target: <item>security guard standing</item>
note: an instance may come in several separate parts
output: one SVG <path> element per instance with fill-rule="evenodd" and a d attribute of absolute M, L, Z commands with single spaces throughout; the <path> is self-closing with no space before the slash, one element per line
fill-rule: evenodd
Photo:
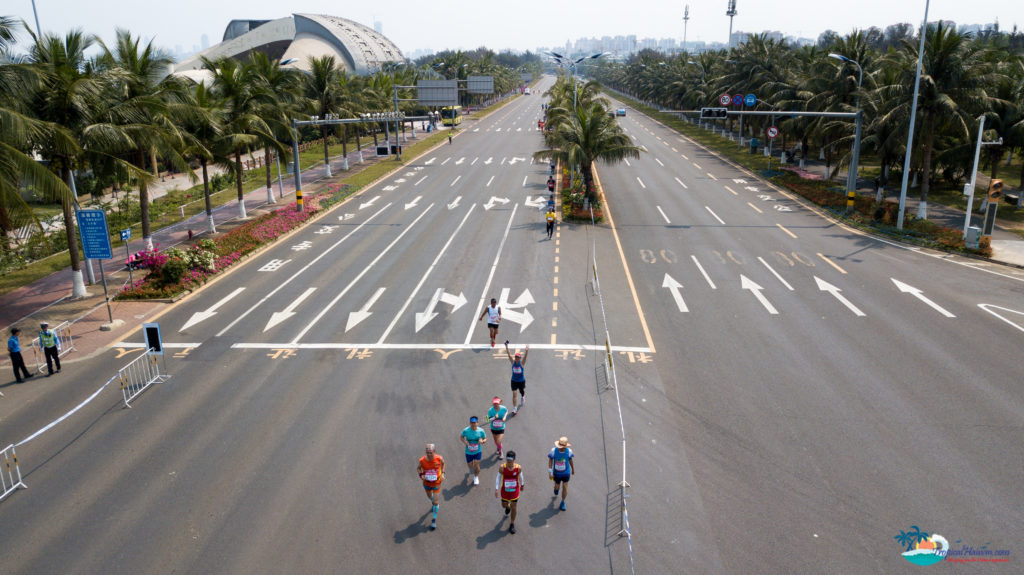
<path fill-rule="evenodd" d="M 46 359 L 48 371 L 48 376 L 53 375 L 54 371 L 54 363 L 56 366 L 56 372 L 60 373 L 61 367 L 59 357 L 60 347 L 60 343 L 59 339 L 53 331 L 49 329 L 49 324 L 43 321 L 40 325 L 39 340 Z"/>
<path fill-rule="evenodd" d="M 27 369 L 21 353 L 20 343 L 18 337 L 20 329 L 14 326 L 10 331 L 11 334 L 8 341 L 8 349 L 17 383 L 22 383 L 24 379 L 33 376 Z"/>

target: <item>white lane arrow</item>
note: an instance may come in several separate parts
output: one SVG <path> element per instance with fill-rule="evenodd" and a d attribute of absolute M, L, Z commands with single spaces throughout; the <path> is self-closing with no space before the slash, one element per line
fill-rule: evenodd
<path fill-rule="evenodd" d="M 379 287 L 375 293 L 363 306 L 360 310 L 354 312 L 350 312 L 346 325 L 345 331 L 348 331 L 372 315 L 372 312 L 368 311 L 384 292 L 386 288 L 384 287 Z"/>
<path fill-rule="evenodd" d="M 820 291 L 829 291 L 838 301 L 844 305 L 858 317 L 863 317 L 866 315 L 841 294 L 841 290 L 835 286 L 815 276 L 813 276 Z"/>
<path fill-rule="evenodd" d="M 447 205 L 448 209 L 451 210 L 457 207 L 462 197 L 463 196 L 457 196 L 454 200 L 454 201 L 448 204 Z"/>
<path fill-rule="evenodd" d="M 520 332 L 521 334 L 534 319 L 530 313 L 526 306 L 535 302 L 529 289 L 525 289 L 515 302 L 509 302 L 508 297 L 510 292 L 510 288 L 503 288 L 499 298 L 499 308 L 501 306 L 502 318 L 520 324 Z M 524 308 L 522 312 L 514 311 L 519 308 Z"/>
<path fill-rule="evenodd" d="M 432 158 L 425 162 L 425 165 L 430 165 L 435 162 L 436 158 Z"/>
<path fill-rule="evenodd" d="M 493 159 L 492 157 L 488 157 L 488 159 L 483 163 L 486 165 L 488 165 L 492 163 Z"/>
<path fill-rule="evenodd" d="M 346 220 L 351 219 L 355 217 L 355 214 L 351 213 L 346 213 L 342 215 L 337 216 L 339 220 Z"/>
<path fill-rule="evenodd" d="M 417 206 L 422 196 L 417 196 L 412 202 L 408 203 L 405 204 L 405 210 L 412 208 Z"/>
<path fill-rule="evenodd" d="M 514 157 L 509 161 L 509 165 L 513 165 L 518 162 L 525 162 L 525 158 L 515 157 Z"/>
<path fill-rule="evenodd" d="M 751 292 L 765 308 L 770 314 L 779 314 L 776 309 L 761 292 L 764 288 L 751 280 L 745 276 L 741 274 L 741 289 L 746 289 L 751 291 Z"/>
<path fill-rule="evenodd" d="M 689 311 L 687 306 L 681 295 L 680 289 L 684 286 L 666 273 L 661 287 L 668 288 L 680 312 L 685 313 Z"/>
<path fill-rule="evenodd" d="M 465 157 L 460 157 L 455 163 L 454 165 L 458 165 L 462 164 L 465 160 Z"/>
<path fill-rule="evenodd" d="M 510 200 L 507 198 L 498 198 L 492 195 L 490 199 L 484 206 L 485 210 L 489 210 L 494 207 L 496 201 L 497 202 L 503 204 L 507 204 Z"/>
<path fill-rule="evenodd" d="M 415 313 L 415 332 L 419 332 L 424 327 L 439 314 L 433 310 L 439 302 L 443 302 L 452 306 L 452 314 L 468 302 L 462 291 L 458 295 L 446 293 L 443 288 L 438 288 L 429 302 L 425 312 Z"/>
<path fill-rule="evenodd" d="M 890 278 L 900 291 L 904 293 L 909 293 L 943 315 L 948 318 L 954 318 L 957 317 L 923 295 L 921 290 L 892 278 Z"/>
<path fill-rule="evenodd" d="M 534 198 L 531 196 L 527 196 L 525 203 L 528 207 L 542 208 L 546 205 L 546 201 L 542 196 L 538 196 Z"/>
<path fill-rule="evenodd" d="M 380 197 L 381 196 L 376 196 L 367 202 L 360 204 L 359 210 L 360 209 L 361 210 L 372 206 Z"/>
<path fill-rule="evenodd" d="M 216 315 L 215 311 L 246 289 L 243 287 L 239 287 L 227 296 L 206 310 L 204 311 L 194 313 L 190 319 L 178 330 L 181 332 L 196 324 Z"/>
<path fill-rule="evenodd" d="M 317 288 L 310 287 L 281 312 L 273 312 L 263 331 L 264 333 L 275 326 L 297 314 L 294 311 L 301 302 L 314 292 Z"/>

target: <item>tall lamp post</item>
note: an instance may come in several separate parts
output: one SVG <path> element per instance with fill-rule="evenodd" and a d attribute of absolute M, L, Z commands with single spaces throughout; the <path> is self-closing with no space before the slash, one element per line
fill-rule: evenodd
<path fill-rule="evenodd" d="M 861 104 L 861 92 L 863 71 L 861 65 L 856 61 L 837 53 L 828 53 L 829 57 L 840 61 L 844 63 L 851 63 L 857 66 L 858 70 L 858 82 L 856 104 L 857 115 L 855 131 L 855 142 L 859 144 L 861 137 L 862 115 Z M 857 181 L 857 175 L 859 164 L 859 145 L 853 146 L 852 155 L 848 176 L 847 191 L 848 189 L 847 208 L 849 210 L 853 208 Z"/>
<path fill-rule="evenodd" d="M 573 89 L 573 112 L 576 113 L 577 105 L 577 90 L 576 67 L 587 60 L 600 58 L 606 54 L 603 52 L 593 54 L 589 56 L 585 56 L 572 61 L 557 53 L 551 52 L 550 53 L 556 62 L 567 67 L 572 75 L 574 80 Z M 572 175 L 573 182 L 575 182 L 576 176 L 576 168 L 574 165 Z"/>
<path fill-rule="evenodd" d="M 930 0 L 926 0 L 925 14 L 920 33 L 921 37 L 918 56 L 910 122 L 906 147 L 898 214 L 897 229 L 902 230 L 905 211 L 905 206 L 913 140 L 914 128 L 916 117 L 922 62 L 927 26 L 927 18 Z M 924 177 L 930 177 L 926 173 Z"/>

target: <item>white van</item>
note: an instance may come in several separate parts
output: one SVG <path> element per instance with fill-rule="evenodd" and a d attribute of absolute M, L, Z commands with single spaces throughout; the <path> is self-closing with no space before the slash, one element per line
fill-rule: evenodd
<path fill-rule="evenodd" d="M 530 95 L 531 93 L 530 88 L 526 87 L 524 91 L 524 95 Z"/>

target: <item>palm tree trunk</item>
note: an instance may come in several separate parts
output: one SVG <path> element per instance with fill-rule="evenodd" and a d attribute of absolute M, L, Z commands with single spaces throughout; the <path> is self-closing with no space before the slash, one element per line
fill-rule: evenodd
<path fill-rule="evenodd" d="M 343 158 L 343 169 L 348 172 L 349 169 L 347 154 L 347 125 L 342 123 L 342 134 Z"/>
<path fill-rule="evenodd" d="M 206 158 L 201 158 L 200 162 L 202 167 L 204 190 L 205 208 L 207 216 L 208 226 L 208 230 L 211 234 L 216 233 L 214 218 L 212 212 L 209 182 L 209 178 L 207 168 L 207 162 Z"/>
<path fill-rule="evenodd" d="M 139 184 L 139 197 L 141 217 L 142 237 L 144 244 L 144 249 L 148 251 L 153 249 L 151 234 L 150 211 L 150 204 L 147 184 L 144 179 L 140 179 Z M 137 159 L 139 167 L 144 170 L 146 159 L 144 150 L 140 149 L 137 152 Z"/>
<path fill-rule="evenodd" d="M 244 197 L 242 174 L 241 151 L 240 149 L 235 149 L 235 167 L 236 183 L 237 197 L 239 209 L 239 217 L 243 219 L 247 217 L 246 212 Z"/>
<path fill-rule="evenodd" d="M 932 168 L 932 158 L 934 147 L 934 136 L 933 123 L 927 115 L 924 124 L 922 127 L 922 175 L 920 199 L 916 215 L 917 218 L 923 219 L 927 218 L 927 196 L 930 189 L 931 172 Z"/>
<path fill-rule="evenodd" d="M 73 298 L 82 298 L 87 296 L 82 270 L 80 254 L 78 250 L 78 244 L 73 211 L 73 203 L 74 199 L 70 193 L 63 196 L 61 200 L 67 242 L 71 265 L 73 280 Z M 71 176 L 71 171 L 65 160 L 62 164 L 61 172 L 64 181 L 68 181 Z"/>
<path fill-rule="evenodd" d="M 269 146 L 266 146 L 264 152 L 264 158 L 266 170 L 267 203 L 270 204 L 276 203 L 273 196 L 272 184 L 271 163 L 271 150 Z"/>
<path fill-rule="evenodd" d="M 361 147 L 360 136 L 360 129 L 358 125 L 355 130 L 357 152 L 359 159 L 359 163 L 361 164 L 363 163 L 363 159 Z"/>
<path fill-rule="evenodd" d="M 326 126 L 321 126 L 321 133 L 323 142 L 324 150 L 325 176 L 329 178 L 332 176 L 329 161 L 329 149 L 327 135 L 327 130 Z"/>
<path fill-rule="evenodd" d="M 991 166 L 990 179 L 993 180 L 997 179 L 999 164 L 1001 160 L 1002 154 L 1001 150 L 998 150 L 998 146 L 994 146 L 994 148 L 990 155 Z"/>

